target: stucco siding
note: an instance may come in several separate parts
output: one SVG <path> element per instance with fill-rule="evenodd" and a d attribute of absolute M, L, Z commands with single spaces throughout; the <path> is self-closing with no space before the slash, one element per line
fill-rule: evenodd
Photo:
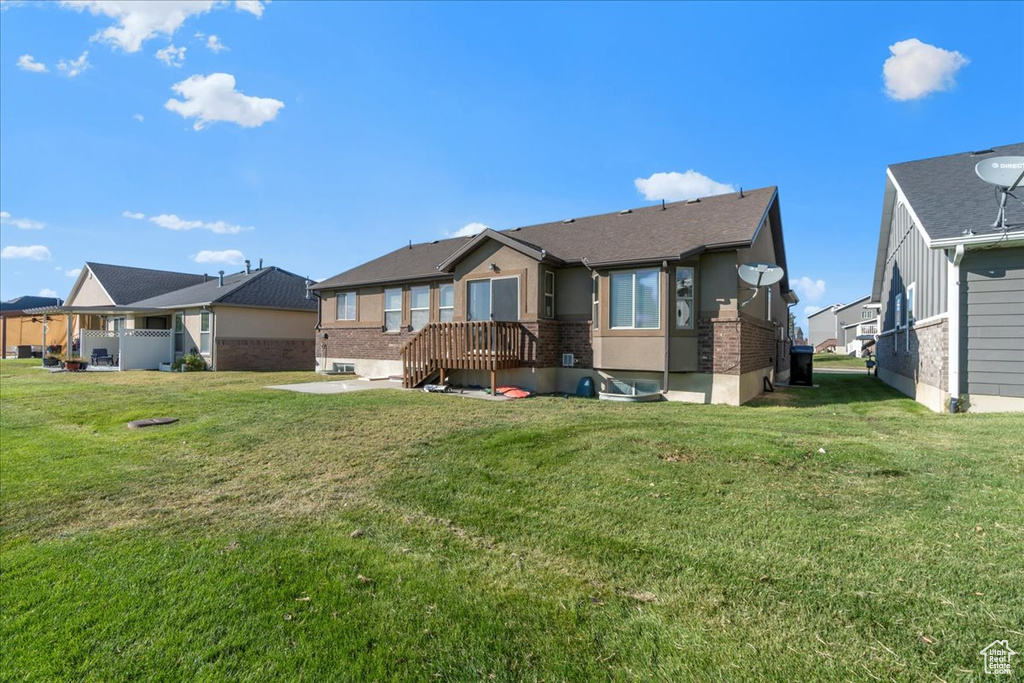
<path fill-rule="evenodd" d="M 83 282 L 76 293 L 65 303 L 70 306 L 101 306 L 112 305 L 113 303 L 91 271 L 87 269 L 84 272 Z"/>
<path fill-rule="evenodd" d="M 960 342 L 962 358 L 961 373 L 962 389 L 969 395 L 981 395 L 1024 398 L 1024 248 L 968 252 L 961 264 L 961 283 L 960 297 L 961 313 Z"/>
<path fill-rule="evenodd" d="M 267 309 L 218 306 L 215 309 L 218 327 L 217 331 L 218 337 L 238 339 L 311 339 L 316 322 L 316 313 L 308 311 L 291 311 Z"/>

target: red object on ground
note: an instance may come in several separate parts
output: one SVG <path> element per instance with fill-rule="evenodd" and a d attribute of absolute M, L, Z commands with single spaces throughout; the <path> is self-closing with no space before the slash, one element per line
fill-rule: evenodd
<path fill-rule="evenodd" d="M 508 398 L 523 398 L 531 396 L 532 393 L 519 387 L 509 386 L 502 387 L 497 387 L 494 393 L 503 395 Z"/>

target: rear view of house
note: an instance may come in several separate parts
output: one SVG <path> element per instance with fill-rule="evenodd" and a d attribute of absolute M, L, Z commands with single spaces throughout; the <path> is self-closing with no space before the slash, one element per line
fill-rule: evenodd
<path fill-rule="evenodd" d="M 88 262 L 82 270 L 63 305 L 40 309 L 36 313 L 65 319 L 68 330 L 78 329 L 79 353 L 87 360 L 100 348 L 122 369 L 152 369 L 192 353 L 201 355 L 213 370 L 306 370 L 313 364 L 314 354 L 310 334 L 316 323 L 316 303 L 307 292 L 308 280 L 276 267 L 250 269 L 248 262 L 244 271 L 227 275 L 191 274 Z"/>
<path fill-rule="evenodd" d="M 487 229 L 475 236 L 407 246 L 314 285 L 320 304 L 318 370 L 346 369 L 368 377 L 400 376 L 407 387 L 440 378 L 460 384 L 515 384 L 537 392 L 574 392 L 581 377 L 591 377 L 602 392 L 628 394 L 661 392 L 674 400 L 740 404 L 761 393 L 766 381 L 789 377 L 787 305 L 797 302 L 786 279 L 755 293 L 737 277 L 737 265 L 746 262 L 786 263 L 777 189 L 770 188 L 499 231 Z"/>
<path fill-rule="evenodd" d="M 975 169 L 979 162 L 1007 156 L 1017 157 L 1024 173 L 1024 143 L 892 165 L 888 168 L 872 298 L 881 308 L 881 332 L 876 346 L 879 378 L 936 411 L 951 409 L 976 411 L 1024 411 L 1024 206 L 1012 199 L 1005 206 L 1005 225 L 995 226 L 1000 198 L 994 187 L 980 179 Z"/>

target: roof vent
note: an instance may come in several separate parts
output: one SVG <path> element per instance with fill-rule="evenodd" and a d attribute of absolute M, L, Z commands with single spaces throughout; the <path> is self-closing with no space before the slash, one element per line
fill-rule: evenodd
<path fill-rule="evenodd" d="M 973 157 L 978 155 L 994 153 L 994 149 L 986 149 L 984 150 L 974 151 L 970 153 Z"/>
<path fill-rule="evenodd" d="M 562 221 L 563 224 L 570 224 L 575 222 L 575 219 L 573 218 L 569 218 Z"/>
<path fill-rule="evenodd" d="M 220 270 L 219 272 L 218 270 L 219 275 L 218 282 L 218 287 L 223 287 L 224 281 L 224 275 L 225 271 L 224 270 Z"/>
<path fill-rule="evenodd" d="M 695 199 L 690 199 L 686 201 L 687 204 L 691 204 L 700 203 L 702 199 L 698 198 L 693 198 Z"/>
<path fill-rule="evenodd" d="M 633 212 L 632 209 L 625 209 L 623 210 L 622 210 L 618 213 L 621 215 L 631 214 Z"/>
<path fill-rule="evenodd" d="M 245 267 L 245 272 L 247 275 L 251 274 L 251 263 L 249 259 L 245 259 L 244 263 Z"/>
<path fill-rule="evenodd" d="M 519 227 L 516 227 L 509 230 L 511 232 L 516 232 L 521 230 L 523 228 Z"/>
<path fill-rule="evenodd" d="M 430 243 L 432 244 L 436 244 L 439 243 L 439 240 L 434 240 Z"/>

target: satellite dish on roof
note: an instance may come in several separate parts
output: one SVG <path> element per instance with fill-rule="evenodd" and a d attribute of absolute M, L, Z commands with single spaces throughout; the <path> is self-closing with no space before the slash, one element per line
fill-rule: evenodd
<path fill-rule="evenodd" d="M 1011 193 L 1019 187 L 1024 179 L 1024 157 L 1018 156 L 989 157 L 978 162 L 975 167 L 976 174 L 985 182 L 996 187 L 997 191 L 1001 193 L 996 221 L 993 223 L 992 227 L 1006 230 L 1005 217 L 1005 208 L 1007 197 L 1017 197 Z"/>
<path fill-rule="evenodd" d="M 741 264 L 737 269 L 740 279 L 751 285 L 754 292 L 753 296 L 740 304 L 741 307 L 754 300 L 762 287 L 767 287 L 780 281 L 784 274 L 783 268 L 775 264 L 755 262 Z"/>

